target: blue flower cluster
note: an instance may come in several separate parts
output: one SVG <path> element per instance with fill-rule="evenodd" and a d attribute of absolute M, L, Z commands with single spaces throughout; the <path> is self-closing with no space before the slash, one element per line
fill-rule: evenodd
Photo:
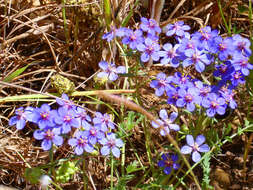
<path fill-rule="evenodd" d="M 57 98 L 56 101 L 59 106 L 57 110 L 52 109 L 48 104 L 43 104 L 38 108 L 29 107 L 25 108 L 21 107 L 14 111 L 16 115 L 10 118 L 9 125 L 16 125 L 17 130 L 22 130 L 25 126 L 27 122 L 31 122 L 37 125 L 39 129 L 35 130 L 33 135 L 35 139 L 42 140 L 41 147 L 42 145 L 43 150 L 50 150 L 53 144 L 60 147 L 64 141 L 63 135 L 71 132 L 73 128 L 76 129 L 73 138 L 68 139 L 68 144 L 75 148 L 75 154 L 79 155 L 83 154 L 84 151 L 90 153 L 101 147 L 100 151 L 102 155 L 109 155 L 111 152 L 117 159 L 120 155 L 120 149 L 123 145 L 123 141 L 121 139 L 117 138 L 115 134 L 110 131 L 115 128 L 115 124 L 112 121 L 110 115 L 96 112 L 94 118 L 90 117 L 86 110 L 75 105 L 66 94 L 63 94 L 61 98 Z"/>

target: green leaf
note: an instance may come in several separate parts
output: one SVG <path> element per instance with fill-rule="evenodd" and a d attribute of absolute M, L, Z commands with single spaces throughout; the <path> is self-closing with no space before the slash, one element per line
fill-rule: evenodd
<path fill-rule="evenodd" d="M 29 181 L 33 184 L 35 184 L 39 182 L 39 179 L 42 174 L 42 172 L 40 168 L 27 168 L 25 169 L 25 173 L 24 175 L 26 179 L 27 180 Z"/>
<path fill-rule="evenodd" d="M 110 29 L 111 21 L 111 5 L 110 0 L 104 0 L 104 13 L 106 25 L 108 30 Z"/>
<path fill-rule="evenodd" d="M 19 69 L 18 69 L 3 79 L 4 82 L 10 82 L 16 77 L 22 74 L 27 68 L 30 64 L 29 64 L 25 66 Z"/>
<path fill-rule="evenodd" d="M 136 160 L 134 161 L 129 165 L 128 165 L 126 169 L 127 173 L 128 174 L 132 173 L 136 171 L 142 170 L 144 168 L 140 167 L 138 169 L 138 163 Z"/>

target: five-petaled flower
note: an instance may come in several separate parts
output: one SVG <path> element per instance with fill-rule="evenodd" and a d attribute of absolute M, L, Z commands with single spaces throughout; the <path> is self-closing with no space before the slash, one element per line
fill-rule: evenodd
<path fill-rule="evenodd" d="M 116 135 L 113 133 L 108 133 L 106 138 L 104 138 L 100 140 L 99 139 L 99 143 L 103 145 L 103 147 L 101 149 L 101 154 L 105 156 L 108 155 L 109 155 L 110 151 L 116 158 L 119 158 L 120 156 L 120 149 L 123 145 L 123 141 L 120 139 L 116 138 Z"/>
<path fill-rule="evenodd" d="M 180 128 L 177 124 L 173 124 L 178 115 L 178 113 L 176 112 L 172 112 L 170 115 L 170 117 L 168 117 L 168 114 L 166 110 L 165 109 L 161 109 L 163 110 L 160 110 L 159 115 L 161 119 L 155 120 L 157 121 L 152 121 L 152 126 L 155 128 L 159 128 L 160 126 L 160 133 L 163 137 L 164 136 L 170 133 L 170 130 L 179 131 L 180 129 Z"/>
<path fill-rule="evenodd" d="M 178 160 L 178 156 L 175 154 L 163 153 L 165 154 L 162 154 L 161 158 L 163 159 L 159 161 L 158 162 L 158 166 L 164 168 L 163 170 L 166 175 L 169 175 L 172 171 L 173 169 L 176 170 L 178 169 L 180 165 L 177 163 L 176 163 Z"/>
<path fill-rule="evenodd" d="M 89 153 L 93 152 L 95 150 L 93 146 L 91 144 L 88 139 L 87 134 L 84 133 L 84 131 L 79 131 L 75 133 L 75 137 L 68 140 L 68 144 L 74 147 L 75 147 L 75 153 L 78 155 L 84 154 L 83 153 L 84 150 Z"/>
<path fill-rule="evenodd" d="M 203 135 L 199 135 L 196 137 L 196 141 L 194 141 L 194 139 L 192 135 L 187 135 L 186 138 L 187 145 L 184 145 L 181 149 L 181 153 L 184 154 L 188 154 L 192 153 L 192 159 L 195 163 L 196 162 L 200 161 L 201 157 L 200 153 L 198 152 L 208 152 L 210 149 L 208 145 L 207 144 L 203 144 L 205 141 L 205 137 Z"/>
<path fill-rule="evenodd" d="M 107 78 L 112 81 L 114 81 L 118 79 L 118 74 L 122 74 L 126 72 L 126 70 L 124 66 L 120 66 L 116 67 L 117 66 L 113 63 L 110 63 L 110 64 L 105 61 L 101 61 L 100 63 L 99 61 L 99 66 L 103 71 L 99 73 L 98 73 L 97 77 L 102 78 Z"/>
<path fill-rule="evenodd" d="M 9 123 L 10 126 L 15 125 L 18 130 L 22 130 L 25 126 L 26 125 L 26 121 L 30 121 L 32 120 L 31 115 L 32 111 L 33 113 L 33 109 L 32 107 L 28 107 L 24 109 L 25 108 L 21 107 L 17 109 L 16 109 L 15 113 L 16 115 L 10 118 Z"/>
<path fill-rule="evenodd" d="M 63 137 L 59 135 L 61 134 L 60 128 L 49 128 L 47 127 L 43 130 L 36 130 L 33 135 L 35 139 L 39 140 L 43 140 L 41 144 L 43 150 L 47 150 L 51 149 L 53 143 L 58 146 L 62 145 L 63 143 Z"/>

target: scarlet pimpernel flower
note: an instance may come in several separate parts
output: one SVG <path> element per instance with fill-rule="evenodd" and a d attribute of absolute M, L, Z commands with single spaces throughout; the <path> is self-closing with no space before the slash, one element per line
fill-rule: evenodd
<path fill-rule="evenodd" d="M 224 98 L 219 96 L 215 93 L 211 93 L 209 94 L 208 94 L 207 98 L 202 101 L 202 106 L 208 109 L 206 111 L 207 116 L 212 117 L 214 117 L 217 112 L 220 115 L 224 115 L 225 113 L 226 107 L 226 103 Z"/>
<path fill-rule="evenodd" d="M 118 74 L 122 74 L 126 72 L 126 70 L 124 66 L 120 66 L 116 67 L 117 66 L 113 63 L 110 63 L 110 64 L 105 61 L 101 61 L 100 63 L 99 61 L 99 66 L 103 71 L 99 73 L 98 73 L 97 77 L 102 78 L 107 78 L 112 81 L 114 81 L 118 79 Z"/>
<path fill-rule="evenodd" d="M 175 34 L 176 35 L 182 37 L 185 35 L 186 35 L 187 32 L 186 31 L 190 30 L 190 26 L 186 25 L 185 25 L 183 21 L 178 21 L 173 24 L 168 24 L 166 27 L 167 31 L 166 34 L 167 36 L 171 36 Z"/>
<path fill-rule="evenodd" d="M 72 110 L 67 110 L 66 108 L 62 107 L 61 106 L 58 110 L 58 114 L 54 119 L 55 123 L 61 126 L 62 132 L 63 134 L 67 133 L 71 131 L 71 127 L 75 127 L 76 128 L 80 127 L 80 124 L 77 118 L 75 118 L 75 114 L 77 114 Z"/>
<path fill-rule="evenodd" d="M 32 120 L 31 116 L 31 112 L 32 113 L 34 108 L 30 107 L 26 107 L 25 110 L 23 107 L 19 107 L 21 108 L 16 109 L 15 113 L 16 115 L 10 118 L 9 123 L 10 126 L 15 125 L 18 130 L 22 130 L 25 126 L 27 121 Z"/>
<path fill-rule="evenodd" d="M 161 33 L 161 29 L 158 25 L 156 21 L 153 19 L 149 19 L 142 17 L 141 20 L 140 28 L 144 31 L 154 36 L 154 34 L 155 36 L 157 32 L 158 34 Z"/>
<path fill-rule="evenodd" d="M 144 42 L 143 31 L 139 29 L 138 29 L 134 31 L 129 29 L 125 34 L 125 36 L 122 40 L 122 43 L 125 44 L 129 45 L 130 48 L 134 50 L 135 49 L 137 48 L 137 45 Z"/>
<path fill-rule="evenodd" d="M 52 145 L 54 144 L 58 146 L 62 145 L 63 141 L 63 137 L 59 135 L 61 134 L 61 132 L 59 128 L 52 128 L 46 127 L 45 129 L 41 130 L 36 130 L 33 135 L 35 139 L 39 140 L 43 140 L 41 144 L 43 150 L 47 150 L 51 149 Z"/>
<path fill-rule="evenodd" d="M 75 133 L 75 137 L 68 140 L 68 144 L 74 147 L 75 147 L 75 152 L 77 155 L 81 155 L 85 151 L 89 153 L 93 152 L 95 150 L 94 148 L 89 141 L 87 135 L 83 132 L 85 131 L 79 131 Z"/>
<path fill-rule="evenodd" d="M 207 152 L 211 150 L 207 144 L 204 144 L 205 140 L 205 137 L 202 135 L 198 135 L 195 141 L 192 135 L 187 135 L 186 138 L 187 145 L 184 145 L 181 149 L 181 153 L 184 154 L 188 154 L 192 153 L 192 159 L 195 163 L 196 162 L 200 161 L 201 157 L 200 153 L 198 152 Z"/>
<path fill-rule="evenodd" d="M 158 61 L 160 57 L 159 53 L 160 47 L 160 45 L 155 41 L 150 38 L 146 38 L 143 45 L 143 43 L 137 45 L 137 49 L 142 52 L 144 52 L 141 55 L 141 61 L 143 62 L 145 62 L 149 61 L 150 58 L 155 61 Z"/>
<path fill-rule="evenodd" d="M 51 127 L 55 126 L 53 119 L 55 117 L 55 113 L 51 111 L 51 109 L 49 105 L 48 104 L 44 104 L 39 108 L 35 108 L 32 113 L 30 117 L 31 117 L 31 121 L 35 123 L 39 126 L 40 129 L 43 129 L 48 126 Z"/>
<path fill-rule="evenodd" d="M 175 154 L 163 153 L 165 154 L 162 154 L 161 158 L 163 159 L 159 161 L 158 162 L 158 166 L 164 168 L 163 170 L 166 175 L 169 175 L 172 171 L 173 169 L 176 170 L 181 166 L 177 163 L 178 159 L 178 156 Z"/>
<path fill-rule="evenodd" d="M 103 147 L 101 149 L 101 154 L 105 156 L 109 155 L 110 153 L 110 152 L 117 158 L 121 157 L 120 156 L 120 149 L 123 145 L 123 141 L 120 139 L 115 137 L 117 136 L 113 133 L 108 133 L 106 138 L 104 138 L 100 140 L 99 139 L 99 143 L 103 145 Z"/>
<path fill-rule="evenodd" d="M 172 112 L 170 115 L 170 117 L 168 117 L 168 114 L 166 110 L 165 109 L 161 109 L 163 110 L 160 110 L 159 115 L 161 119 L 156 120 L 156 122 L 154 121 L 152 121 L 152 126 L 155 128 L 159 128 L 160 126 L 160 133 L 163 137 L 164 136 L 170 133 L 170 130 L 179 131 L 180 129 L 179 125 L 173 123 L 177 117 L 178 115 L 178 113 L 176 112 Z"/>
<path fill-rule="evenodd" d="M 100 127 L 100 128 L 103 132 L 107 132 L 108 131 L 108 127 L 112 129 L 116 128 L 115 127 L 114 124 L 111 119 L 110 115 L 106 113 L 105 114 L 99 113 L 101 112 L 96 112 L 95 114 L 95 118 L 94 116 L 93 121 L 94 125 Z"/>
<path fill-rule="evenodd" d="M 157 73 L 156 80 L 152 80 L 151 84 L 150 82 L 150 87 L 155 89 L 155 94 L 158 96 L 162 96 L 164 93 L 165 92 L 171 88 L 172 88 L 170 84 L 171 80 L 163 73 L 159 73 L 158 75 Z"/>

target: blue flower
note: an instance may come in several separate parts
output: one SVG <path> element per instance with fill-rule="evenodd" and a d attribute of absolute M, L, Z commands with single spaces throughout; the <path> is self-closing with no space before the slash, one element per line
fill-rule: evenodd
<path fill-rule="evenodd" d="M 232 59 L 232 64 L 236 71 L 241 71 L 241 72 L 244 76 L 248 76 L 250 72 L 250 70 L 252 70 L 253 69 L 253 65 L 249 63 L 249 58 L 247 57 L 241 56 L 237 56 L 233 61 Z"/>
<path fill-rule="evenodd" d="M 87 131 L 87 128 L 84 132 L 84 134 L 88 139 L 89 143 L 94 145 L 95 143 L 96 145 L 97 141 L 102 139 L 105 138 L 105 135 L 103 131 L 102 132 L 99 126 L 91 126 Z"/>
<path fill-rule="evenodd" d="M 184 34 L 187 32 L 184 32 L 190 30 L 190 26 L 186 25 L 185 26 L 183 21 L 178 21 L 176 22 L 173 24 L 168 24 L 166 27 L 166 28 L 168 31 L 166 33 L 167 36 L 171 36 L 175 34 L 176 35 L 182 37 L 187 34 Z"/>
<path fill-rule="evenodd" d="M 35 123 L 39 126 L 40 129 L 43 129 L 47 127 L 47 126 L 51 127 L 55 126 L 55 122 L 54 124 L 53 119 L 55 116 L 53 111 L 52 113 L 50 106 L 47 104 L 43 104 L 40 108 L 36 108 L 34 109 L 32 114 L 31 115 L 31 121 Z"/>
<path fill-rule="evenodd" d="M 192 159 L 195 163 L 196 162 L 200 161 L 201 157 L 200 153 L 198 152 L 207 152 L 211 150 L 207 144 L 203 144 L 205 141 L 205 137 L 203 135 L 199 135 L 196 137 L 196 141 L 194 141 L 194 139 L 192 135 L 187 135 L 186 138 L 187 145 L 183 146 L 181 149 L 181 153 L 184 154 L 188 154 L 192 153 Z"/>
<path fill-rule="evenodd" d="M 80 124 L 80 126 L 83 126 L 86 130 L 88 126 L 88 130 L 89 129 L 89 125 L 91 125 L 88 123 L 92 121 L 90 116 L 88 114 L 86 110 L 80 107 L 78 107 L 76 108 L 76 112 L 75 116 L 78 120 Z"/>
<path fill-rule="evenodd" d="M 113 133 L 108 133 L 106 138 L 104 138 L 100 140 L 99 139 L 99 143 L 103 145 L 103 147 L 101 149 L 101 154 L 105 156 L 110 154 L 111 151 L 113 155 L 117 158 L 121 157 L 120 156 L 120 149 L 123 145 L 123 141 L 120 139 L 116 138 L 116 135 Z"/>
<path fill-rule="evenodd" d="M 251 53 L 252 53 L 250 47 L 250 42 L 247 38 L 243 38 L 241 35 L 237 34 L 232 37 L 233 39 L 233 46 L 235 46 L 235 52 L 237 52 L 237 53 L 245 56 L 250 57 Z"/>
<path fill-rule="evenodd" d="M 99 66 L 103 71 L 99 73 L 98 73 L 97 77 L 102 78 L 107 78 L 112 81 L 114 81 L 118 79 L 118 74 L 122 74 L 126 72 L 126 70 L 124 66 L 115 67 L 117 66 L 113 63 L 109 64 L 105 61 L 101 61 L 100 63 L 99 61 Z"/>
<path fill-rule="evenodd" d="M 180 128 L 177 124 L 173 124 L 178 115 L 178 113 L 177 112 L 173 112 L 169 115 L 171 116 L 169 118 L 167 112 L 165 109 L 161 109 L 163 110 L 160 110 L 159 115 L 161 119 L 156 120 L 156 122 L 154 121 L 152 121 L 152 126 L 155 128 L 159 128 L 160 126 L 160 133 L 163 137 L 164 136 L 170 133 L 170 130 L 179 131 L 180 129 Z M 160 125 L 157 124 L 159 123 Z"/>
<path fill-rule="evenodd" d="M 52 129 L 47 127 L 43 130 L 36 130 L 33 135 L 35 139 L 39 140 L 43 140 L 41 144 L 42 147 L 44 151 L 51 149 L 53 143 L 58 146 L 62 145 L 63 143 L 63 137 L 58 135 L 62 134 L 60 132 L 60 128 L 54 128 Z"/>
<path fill-rule="evenodd" d="M 15 125 L 18 130 L 22 130 L 25 126 L 26 125 L 26 121 L 30 121 L 32 120 L 31 116 L 31 112 L 32 113 L 34 108 L 30 107 L 25 108 L 25 110 L 23 107 L 19 107 L 21 108 L 16 109 L 15 113 L 16 115 L 10 118 L 9 123 L 10 126 Z"/>
<path fill-rule="evenodd" d="M 166 175 L 169 175 L 173 169 L 176 170 L 181 166 L 177 163 L 176 163 L 178 160 L 178 156 L 176 154 L 172 154 L 166 153 L 167 154 L 162 154 L 161 158 L 163 159 L 158 162 L 158 166 L 164 168 L 164 170 L 163 170 Z"/>
<path fill-rule="evenodd" d="M 235 92 L 234 94 L 233 90 L 226 88 L 221 88 L 219 92 L 220 92 L 221 96 L 225 99 L 226 103 L 227 104 L 228 104 L 231 109 L 235 109 L 237 106 L 237 104 L 235 100 L 234 99 Z"/>
<path fill-rule="evenodd" d="M 245 82 L 245 78 L 241 71 L 234 71 L 231 75 L 231 83 L 233 87 L 235 87 L 239 85 L 240 84 L 244 84 Z"/>
<path fill-rule="evenodd" d="M 226 104 L 225 99 L 219 96 L 215 93 L 210 93 L 207 97 L 207 98 L 202 101 L 202 106 L 208 109 L 206 111 L 208 117 L 214 117 L 217 112 L 220 115 L 224 115 L 225 113 L 226 108 Z"/>
<path fill-rule="evenodd" d="M 214 38 L 218 36 L 218 31 L 216 30 L 211 30 L 211 27 L 209 26 L 205 26 L 207 27 L 201 28 L 199 32 L 194 32 L 196 33 L 192 34 L 192 39 L 197 41 L 198 42 L 197 45 L 198 49 L 203 50 L 203 49 L 210 50 L 208 49 L 212 46 L 210 44 Z"/>
<path fill-rule="evenodd" d="M 150 87 L 156 89 L 155 92 L 156 96 L 158 96 L 158 97 L 163 95 L 165 91 L 166 92 L 169 88 L 171 88 L 170 82 L 171 82 L 170 78 L 166 77 L 167 76 L 163 73 L 159 73 L 158 75 L 157 73 L 156 80 L 152 80 L 150 84 Z"/>
<path fill-rule="evenodd" d="M 75 127 L 76 128 L 80 127 L 80 123 L 76 117 L 75 119 L 75 115 L 76 113 L 72 110 L 68 110 L 62 107 L 61 106 L 58 110 L 58 114 L 54 119 L 55 123 L 56 123 L 61 126 L 62 132 L 64 134 L 65 134 L 71 131 L 71 127 Z"/>
<path fill-rule="evenodd" d="M 134 31 L 130 30 L 127 32 L 126 32 L 125 36 L 122 40 L 122 43 L 125 44 L 129 45 L 130 48 L 134 50 L 135 49 L 137 48 L 137 45 L 144 42 L 143 34 L 142 30 L 138 29 Z"/>
<path fill-rule="evenodd" d="M 229 37 L 224 39 L 222 37 L 218 36 L 216 37 L 215 37 L 211 43 L 210 48 L 209 50 L 213 53 L 218 53 L 218 58 L 223 61 L 224 61 L 228 59 L 229 55 L 232 55 L 234 51 L 233 41 L 232 38 Z"/>
<path fill-rule="evenodd" d="M 151 58 L 153 59 L 151 60 L 158 61 L 160 57 L 159 54 L 160 47 L 159 44 L 150 38 L 146 38 L 144 42 L 144 44 L 141 44 L 143 43 L 137 45 L 137 49 L 142 52 L 144 52 L 141 55 L 141 60 L 142 62 L 146 62 L 149 61 L 150 57 Z"/>
<path fill-rule="evenodd" d="M 77 108 L 76 107 L 73 102 L 73 101 L 70 100 L 67 94 L 62 94 L 61 99 L 60 98 L 56 98 L 56 101 L 58 104 L 59 105 L 62 107 L 66 108 L 68 110 L 73 109 Z"/>
<path fill-rule="evenodd" d="M 75 153 L 78 155 L 84 154 L 83 153 L 84 150 L 89 153 L 93 152 L 95 150 L 93 146 L 90 143 L 88 139 L 88 138 L 84 132 L 85 131 L 79 131 L 75 133 L 75 138 L 72 138 L 68 140 L 68 144 L 71 146 L 75 147 Z"/>
<path fill-rule="evenodd" d="M 195 87 L 196 88 L 190 87 L 192 88 L 184 89 L 183 87 L 178 90 L 179 97 L 177 101 L 176 102 L 176 106 L 181 107 L 187 106 L 186 107 L 186 109 L 191 112 L 193 112 L 195 109 L 195 104 L 199 104 L 200 106 L 201 100 L 201 99 L 199 95 L 199 90 Z"/>
<path fill-rule="evenodd" d="M 155 36 L 157 32 L 158 34 L 161 33 L 161 29 L 158 25 L 156 21 L 153 19 L 149 19 L 149 20 L 146 18 L 142 17 L 141 20 L 140 28 L 144 31 L 154 36 L 154 34 Z"/>
<path fill-rule="evenodd" d="M 109 114 L 105 113 L 106 114 L 101 114 L 100 112 L 96 112 L 95 117 L 94 119 L 93 117 L 93 121 L 94 125 L 100 127 L 100 128 L 103 132 L 107 132 L 108 131 L 108 127 L 112 129 L 116 128 L 115 127 L 113 123 Z"/>
<path fill-rule="evenodd" d="M 105 39 L 109 42 L 113 39 L 118 36 L 118 37 L 122 37 L 124 36 L 127 29 L 123 27 L 123 28 L 116 29 L 113 25 L 111 28 L 111 31 L 107 33 L 102 36 L 102 39 Z"/>
<path fill-rule="evenodd" d="M 167 43 L 163 45 L 163 49 L 166 51 L 159 51 L 159 54 L 162 59 L 161 60 L 161 64 L 164 65 L 170 64 L 170 65 L 174 67 L 178 67 L 180 63 L 179 54 L 178 55 L 177 50 L 180 45 L 178 44 L 177 43 L 174 47 L 169 43 Z"/>
<path fill-rule="evenodd" d="M 191 49 L 189 49 L 185 51 L 185 56 L 187 57 L 183 62 L 183 67 L 187 67 L 193 64 L 194 66 L 195 64 L 195 69 L 200 73 L 204 71 L 205 69 L 205 65 L 209 65 L 210 63 L 210 59 L 209 59 L 204 51 L 200 51 L 196 49 L 195 50 Z"/>

